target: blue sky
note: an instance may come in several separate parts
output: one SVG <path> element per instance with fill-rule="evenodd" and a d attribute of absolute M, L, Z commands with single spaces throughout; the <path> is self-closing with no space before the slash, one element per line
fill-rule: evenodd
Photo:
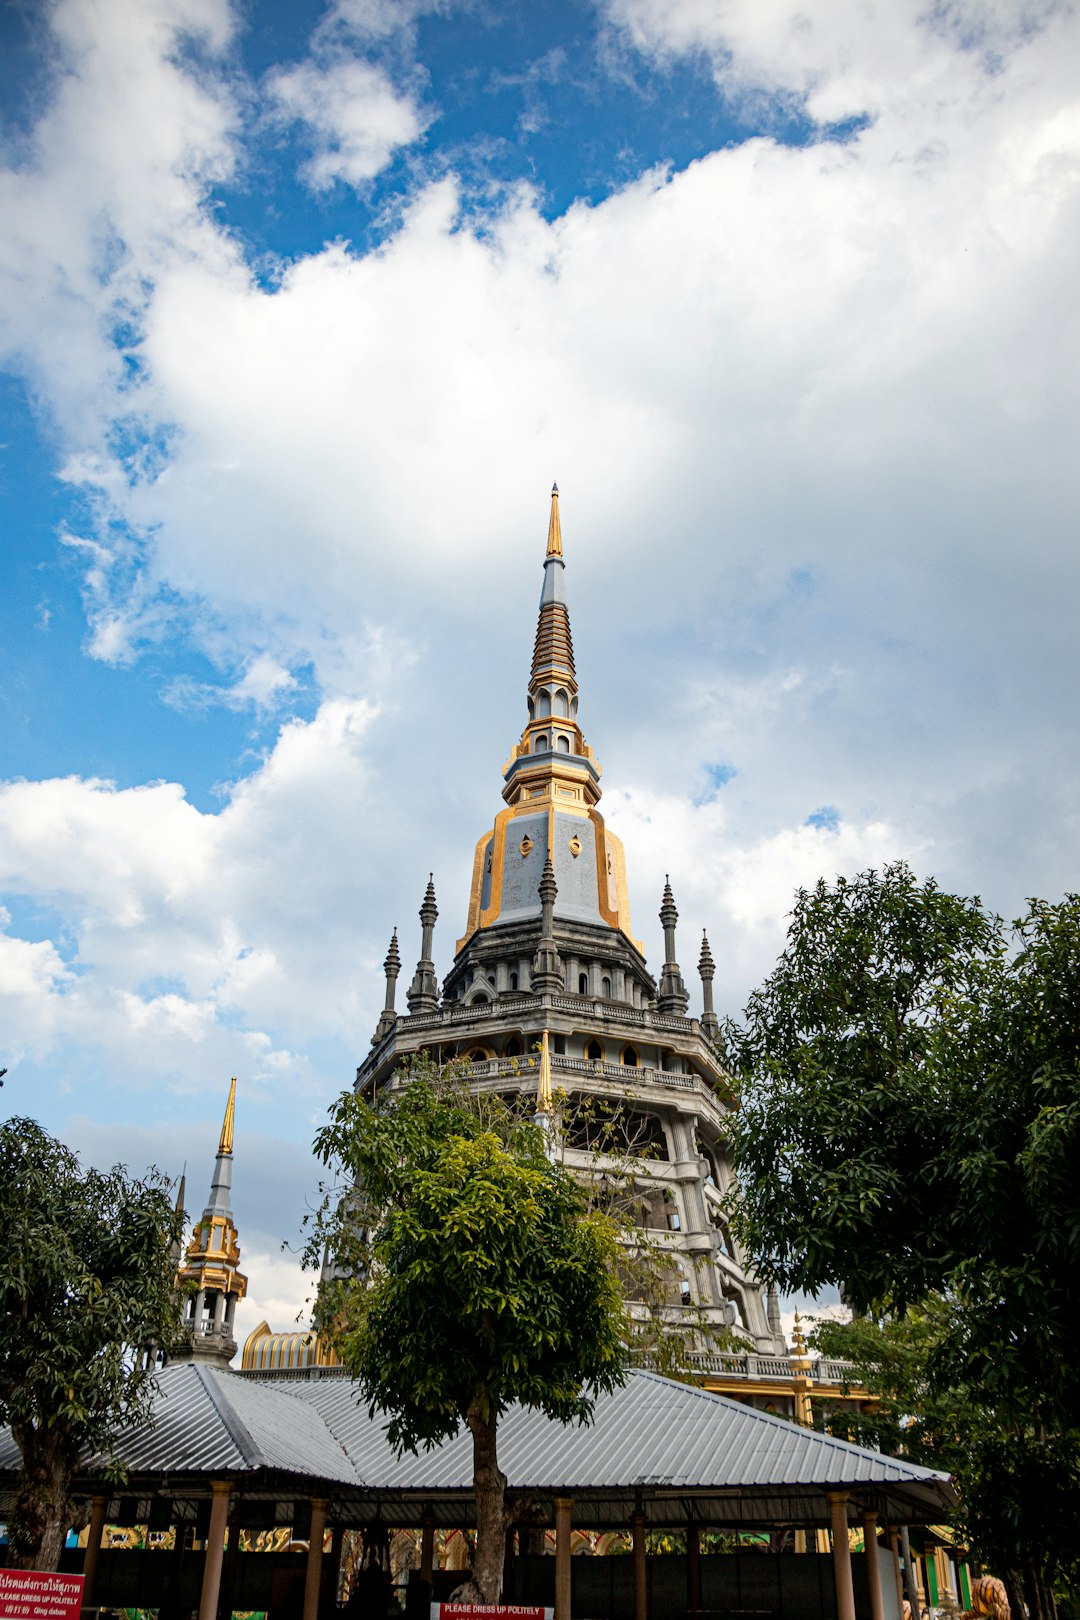
<path fill-rule="evenodd" d="M 560 483 L 584 727 L 604 767 L 605 813 L 627 844 L 635 928 L 657 960 L 659 888 L 673 874 L 686 970 L 708 926 L 722 1008 L 735 1012 L 776 955 L 795 886 L 899 857 L 1012 914 L 1028 894 L 1060 895 L 1077 873 L 1077 251 L 1080 241 L 1079 17 L 1053 0 L 795 4 L 793 0 L 612 0 L 539 6 L 394 0 L 232 5 L 226 0 L 57 0 L 0 9 L 0 635 L 0 984 L 7 1109 L 25 1109 L 96 1157 L 206 1165 L 230 1073 L 239 1075 L 237 1191 L 246 1250 L 260 1276 L 251 1319 L 296 1308 L 296 1271 L 276 1246 L 296 1231 L 312 1175 L 306 1146 L 325 1108 L 365 1050 L 381 1003 L 381 960 L 395 923 L 409 970 L 426 873 L 436 873 L 440 973 L 464 924 L 472 847 L 499 807 L 500 766 L 521 726 L 551 479 Z"/>

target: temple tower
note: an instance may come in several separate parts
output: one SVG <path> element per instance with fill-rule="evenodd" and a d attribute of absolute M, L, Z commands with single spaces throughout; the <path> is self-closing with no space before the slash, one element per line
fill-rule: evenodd
<path fill-rule="evenodd" d="M 240 1250 L 237 1231 L 231 1207 L 231 1191 L 236 1079 L 231 1080 L 211 1185 L 209 1201 L 195 1227 L 176 1278 L 187 1294 L 181 1337 L 169 1352 L 169 1360 L 208 1362 L 226 1367 L 238 1349 L 234 1334 L 235 1306 L 245 1296 L 248 1278 L 239 1271 Z"/>
<path fill-rule="evenodd" d="M 736 1326 L 760 1353 L 784 1354 L 779 1324 L 729 1231 L 722 1203 L 731 1178 L 724 1131 L 734 1087 L 715 1042 L 719 1024 L 712 1006 L 713 963 L 706 944 L 702 956 L 703 1017 L 689 1016 L 689 995 L 676 957 L 674 897 L 666 884 L 660 909 L 666 952 L 659 987 L 631 930 L 624 850 L 599 813 L 601 769 L 579 723 L 580 698 L 568 609 L 558 487 L 552 493 L 539 611 L 527 691 L 525 726 L 503 769 L 503 808 L 476 845 L 467 924 L 439 993 L 435 970 L 435 890 L 430 880 L 421 913 L 420 956 L 405 1015 L 397 1015 L 389 993 L 368 1055 L 357 1071 L 357 1088 L 371 1096 L 391 1081 L 402 1060 L 426 1048 L 437 1062 L 465 1059 L 474 1087 L 530 1097 L 541 1120 L 560 1114 L 550 1140 L 565 1163 L 587 1177 L 604 1174 L 605 1158 L 589 1120 L 618 1116 L 642 1225 L 671 1258 L 667 1312 L 682 1325 Z"/>

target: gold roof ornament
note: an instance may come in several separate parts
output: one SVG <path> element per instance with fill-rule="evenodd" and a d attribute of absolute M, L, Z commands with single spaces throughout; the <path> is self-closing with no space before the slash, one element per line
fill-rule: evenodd
<path fill-rule="evenodd" d="M 235 1107 L 236 1077 L 231 1077 L 230 1088 L 219 1141 L 218 1154 L 232 1154 L 233 1147 Z"/>
<path fill-rule="evenodd" d="M 541 1036 L 540 1066 L 537 1099 L 537 1114 L 548 1115 L 552 1112 L 552 1076 L 548 1032 L 544 1029 Z"/>
<path fill-rule="evenodd" d="M 551 494 L 551 510 L 550 514 L 546 556 L 562 558 L 563 554 L 562 536 L 558 501 L 559 495 L 557 483 L 553 483 Z"/>

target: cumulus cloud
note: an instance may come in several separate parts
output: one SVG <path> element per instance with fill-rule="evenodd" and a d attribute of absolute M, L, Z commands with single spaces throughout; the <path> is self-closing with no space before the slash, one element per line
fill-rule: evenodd
<path fill-rule="evenodd" d="M 1001 906 L 1070 885 L 1080 853 L 1075 686 L 1077 323 L 1073 268 L 1080 245 L 1080 121 L 1074 80 L 1080 16 L 1065 8 L 1017 8 L 719 6 L 611 0 L 605 15 L 633 51 L 703 57 L 723 94 L 754 95 L 808 119 L 818 139 L 793 147 L 764 136 L 637 179 L 551 219 L 524 185 L 476 215 L 454 176 L 416 184 L 399 219 L 370 252 L 337 241 L 256 275 L 208 190 L 241 166 L 250 132 L 283 93 L 313 135 L 312 183 L 361 182 L 427 115 L 372 67 L 358 108 L 346 103 L 359 43 L 387 35 L 396 7 L 339 4 L 306 61 L 255 87 L 235 82 L 226 5 L 59 1 L 57 74 L 40 120 L 0 184 L 13 229 L 0 235 L 2 341 L 52 418 L 68 483 L 87 503 L 69 549 L 83 565 L 95 656 L 133 660 L 146 642 L 189 636 L 221 673 L 185 697 L 272 714 L 310 668 L 319 713 L 290 723 L 214 814 L 196 809 L 176 782 L 121 789 L 77 779 L 9 784 L 0 879 L 59 916 L 51 945 L 8 934 L 13 1031 L 24 1053 L 85 1049 L 126 1082 L 190 1087 L 239 1069 L 311 1113 L 367 1044 L 389 927 L 411 921 L 429 866 L 438 874 L 440 970 L 464 921 L 471 845 L 498 807 L 498 767 L 521 722 L 548 485 L 560 480 L 584 722 L 606 768 L 604 811 L 628 845 L 636 927 L 656 961 L 658 885 L 670 870 L 683 916 L 683 971 L 692 977 L 698 927 L 708 925 L 729 1011 L 770 964 L 795 885 L 903 855 Z"/>
<path fill-rule="evenodd" d="M 0 885 L 56 913 L 75 942 L 74 966 L 65 966 L 51 945 L 3 939 L 8 1043 L 12 1056 L 43 1057 L 62 1038 L 110 1058 L 116 1082 L 143 1086 L 158 1078 L 187 1090 L 220 1083 L 220 1075 L 241 1070 L 271 1090 L 325 1096 L 339 1088 L 338 1076 L 313 1078 L 310 1059 L 289 1045 L 323 1033 L 358 1038 L 353 924 L 363 847 L 358 828 L 367 795 L 366 741 L 375 715 L 366 704 L 339 699 L 326 702 L 312 721 L 287 723 L 261 767 L 235 785 L 219 813 L 201 813 L 174 782 L 121 790 L 106 782 L 74 779 L 9 783 L 0 788 Z"/>
<path fill-rule="evenodd" d="M 384 68 L 352 56 L 321 63 L 307 61 L 271 74 L 267 88 L 279 120 L 302 123 L 309 132 L 315 149 L 302 166 L 300 173 L 315 192 L 324 191 L 339 180 L 358 189 L 378 174 L 398 148 L 414 143 L 428 123 L 412 94 L 397 92 Z"/>

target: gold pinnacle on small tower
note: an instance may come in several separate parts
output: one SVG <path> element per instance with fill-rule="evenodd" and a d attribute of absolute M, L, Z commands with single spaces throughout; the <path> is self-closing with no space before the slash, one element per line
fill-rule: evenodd
<path fill-rule="evenodd" d="M 232 1154 L 233 1148 L 235 1106 L 236 1077 L 231 1077 L 229 1093 L 219 1141 L 218 1154 Z"/>
<path fill-rule="evenodd" d="M 550 514 L 546 556 L 562 558 L 563 553 L 560 518 L 558 501 L 559 495 L 557 483 L 553 483 L 551 494 L 551 510 Z"/>

